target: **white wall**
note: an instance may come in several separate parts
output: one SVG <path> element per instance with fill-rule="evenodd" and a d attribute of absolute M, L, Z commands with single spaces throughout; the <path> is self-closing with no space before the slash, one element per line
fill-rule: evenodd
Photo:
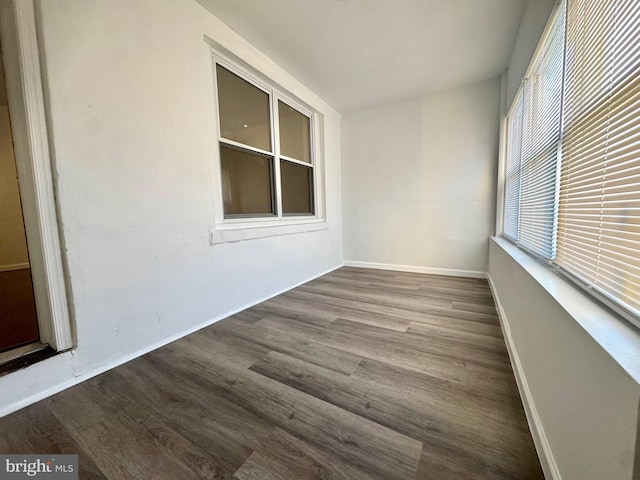
<path fill-rule="evenodd" d="M 77 350 L 0 378 L 0 415 L 45 392 L 115 364 L 155 344 L 321 274 L 342 264 L 340 140 L 340 115 L 193 0 L 91 0 L 38 1 L 40 36 L 44 47 L 49 108 L 57 190 L 77 338 Z M 216 146 L 210 50 L 203 36 L 213 39 L 323 114 L 328 230 L 210 246 L 208 232 L 214 221 L 213 156 Z"/>
<path fill-rule="evenodd" d="M 640 387 L 547 292 L 535 279 L 500 246 L 491 241 L 489 272 L 504 314 L 513 346 L 519 358 L 523 376 L 529 388 L 532 402 L 538 414 L 539 425 L 546 436 L 559 475 L 556 480 L 636 480 L 633 474 L 640 392 Z"/>
<path fill-rule="evenodd" d="M 343 116 L 343 207 L 345 260 L 372 263 L 486 272 L 488 240 L 494 222 L 495 176 L 497 162 L 500 82 L 494 79 L 489 81 L 391 104 L 350 113 Z"/>
<path fill-rule="evenodd" d="M 508 109 L 512 102 L 523 77 L 525 73 L 556 2 L 556 0 L 527 0 L 508 66 L 506 108 Z"/>
<path fill-rule="evenodd" d="M 28 266 L 28 257 L 24 227 L 13 147 L 10 125 L 8 107 L 0 104 L 0 271 Z"/>

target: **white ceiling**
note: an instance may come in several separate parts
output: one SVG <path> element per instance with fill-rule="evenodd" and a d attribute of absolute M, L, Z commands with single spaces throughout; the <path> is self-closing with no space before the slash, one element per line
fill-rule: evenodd
<path fill-rule="evenodd" d="M 343 112 L 496 77 L 507 65 L 526 0 L 196 0 L 202 5 L 337 109 Z"/>

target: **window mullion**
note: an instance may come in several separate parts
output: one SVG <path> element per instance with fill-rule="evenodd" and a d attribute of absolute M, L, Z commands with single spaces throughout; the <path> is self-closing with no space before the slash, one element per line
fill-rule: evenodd
<path fill-rule="evenodd" d="M 274 155 L 273 166 L 275 193 L 276 211 L 278 218 L 283 218 L 282 197 L 282 191 L 280 167 L 280 127 L 278 117 L 278 111 L 277 96 L 272 92 L 270 96 L 272 131 L 272 143 Z"/>
<path fill-rule="evenodd" d="M 312 207 L 315 214 L 318 215 L 318 179 L 316 167 L 316 157 L 317 159 L 316 150 L 316 119 L 315 115 L 311 114 L 309 127 L 311 160 L 312 182 L 311 186 L 312 190 L 311 195 Z"/>

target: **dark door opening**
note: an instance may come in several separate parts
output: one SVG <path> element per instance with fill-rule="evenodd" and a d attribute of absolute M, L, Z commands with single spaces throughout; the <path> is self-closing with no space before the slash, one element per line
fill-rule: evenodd
<path fill-rule="evenodd" d="M 9 114 L 5 77 L 0 46 L 0 352 L 40 340 L 39 332 L 24 223 Z"/>

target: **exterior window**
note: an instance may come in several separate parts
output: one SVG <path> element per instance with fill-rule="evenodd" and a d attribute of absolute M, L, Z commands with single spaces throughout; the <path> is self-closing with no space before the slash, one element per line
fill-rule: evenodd
<path fill-rule="evenodd" d="M 290 217 L 315 215 L 315 183 L 312 127 L 313 115 L 275 89 L 256 81 L 234 68 L 216 61 L 215 65 L 218 106 L 221 183 L 225 219 L 252 218 L 266 217 L 274 220 Z"/>
<path fill-rule="evenodd" d="M 640 5 L 637 0 L 565 0 L 559 5 L 507 118 L 504 235 L 524 249 L 547 262 L 636 324 L 640 326 L 640 98 Z"/>
<path fill-rule="evenodd" d="M 561 116 L 565 21 L 564 8 L 560 8 L 552 22 L 550 31 L 541 45 L 538 56 L 532 64 L 507 119 L 507 152 L 505 188 L 505 235 L 533 254 L 547 261 L 555 259 L 556 247 L 558 163 L 561 131 L 560 124 Z"/>

